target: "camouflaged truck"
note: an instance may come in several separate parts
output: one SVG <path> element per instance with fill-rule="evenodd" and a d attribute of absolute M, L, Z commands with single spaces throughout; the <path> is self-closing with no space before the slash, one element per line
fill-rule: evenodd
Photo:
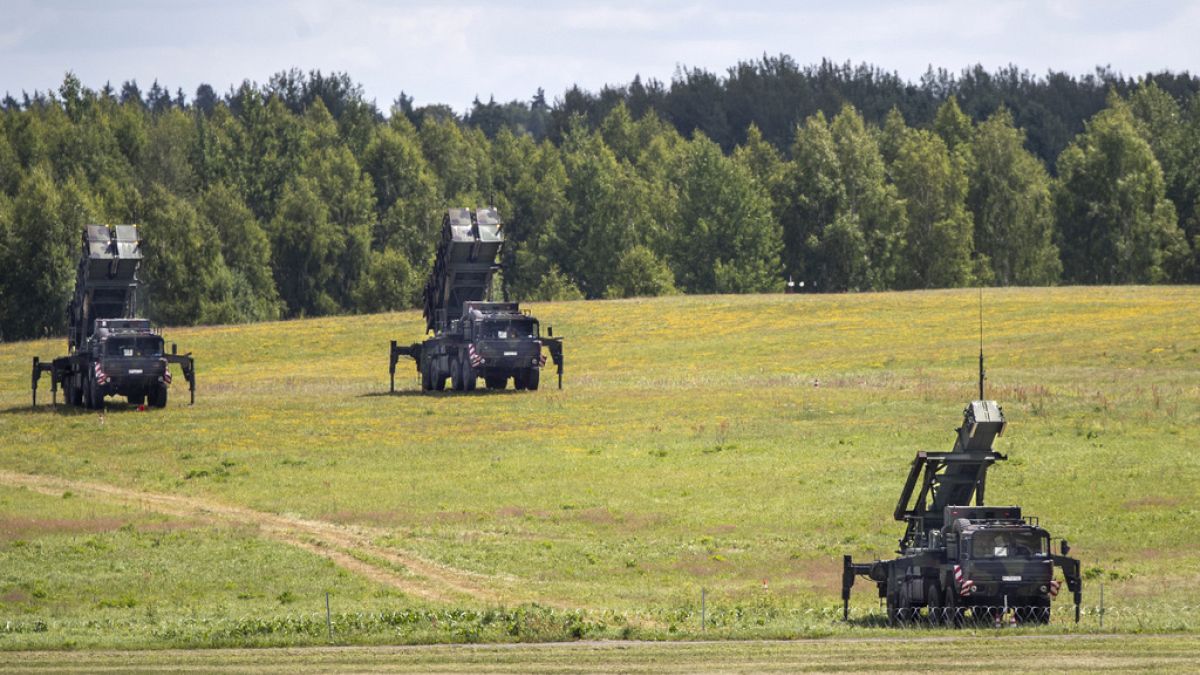
<path fill-rule="evenodd" d="M 390 354 L 390 390 L 394 392 L 396 364 L 402 355 L 415 359 L 423 391 L 444 391 L 448 378 L 454 391 L 473 391 L 481 377 L 488 389 L 505 389 L 510 379 L 517 390 L 539 389 L 541 371 L 547 362 L 542 350 L 545 346 L 557 368 L 558 388 L 562 387 L 563 362 L 562 337 L 554 338 L 552 328 L 543 336 L 537 319 L 514 302 L 489 302 L 494 272 L 500 268 L 497 262 L 504 239 L 500 220 L 495 208 L 481 208 L 475 211 L 460 208 L 448 210 L 445 215 L 433 267 L 423 292 L 426 332 L 434 335 L 423 342 L 404 346 L 392 340 Z"/>
<path fill-rule="evenodd" d="M 142 259 L 141 242 L 135 225 L 88 225 L 84 228 L 74 296 L 68 306 L 68 355 L 45 362 L 33 356 L 32 379 L 32 399 L 36 406 L 39 380 L 43 372 L 51 375 L 52 403 L 57 404 L 57 390 L 62 387 L 66 403 L 90 409 L 102 408 L 106 396 L 125 396 L 130 404 L 165 408 L 172 379 L 169 364 L 178 363 L 188 383 L 192 404 L 195 396 L 195 364 L 190 354 L 178 355 L 173 344 L 171 353 L 165 353 L 163 339 L 146 318 L 136 318 L 139 267 Z"/>
<path fill-rule="evenodd" d="M 1023 516 L 1019 506 L 986 506 L 984 502 L 987 469 L 1007 457 L 993 450 L 993 440 L 1002 434 L 1007 423 L 996 401 L 976 400 L 967 406 L 951 452 L 918 452 L 914 460 L 894 513 L 895 520 L 908 523 L 896 559 L 858 564 L 847 554 L 843 562 L 843 589 L 844 617 L 848 619 L 850 591 L 858 575 L 875 582 L 891 626 L 919 622 L 958 626 L 968 620 L 995 623 L 1048 623 L 1051 603 L 1063 585 L 1055 578 L 1054 567 L 1061 568 L 1068 589 L 1074 594 L 1075 619 L 1078 623 L 1082 589 L 1079 562 L 1067 556 L 1070 548 L 1064 539 L 1057 555 L 1051 549 L 1051 538 L 1035 517 Z"/>

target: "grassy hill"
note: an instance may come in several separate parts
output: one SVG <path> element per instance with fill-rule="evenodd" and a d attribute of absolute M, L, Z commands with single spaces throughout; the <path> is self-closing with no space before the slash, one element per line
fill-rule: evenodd
<path fill-rule="evenodd" d="M 949 450 L 963 405 L 977 394 L 978 298 L 976 290 L 822 296 L 732 296 L 537 304 L 534 313 L 567 339 L 564 390 L 543 379 L 543 391 L 421 395 L 412 362 L 402 362 L 395 396 L 387 393 L 387 343 L 421 339 L 418 312 L 165 331 L 167 338 L 198 358 L 198 403 L 190 408 L 179 376 L 167 409 L 141 413 L 114 400 L 104 413 L 29 406 L 29 360 L 61 354 L 64 339 L 0 346 L 0 649 L 53 646 L 240 645 L 326 641 L 325 594 L 330 593 L 336 641 L 367 642 L 699 635 L 701 588 L 707 593 L 708 636 L 789 636 L 886 630 L 839 623 L 840 556 L 890 556 L 903 529 L 890 515 L 915 450 Z M 1063 600 L 1047 632 L 1098 629 L 1098 586 L 1105 583 L 1106 629 L 1196 630 L 1200 595 L 1200 288 L 988 289 L 983 295 L 990 397 L 999 400 L 1011 423 L 998 448 L 1011 457 L 990 474 L 989 502 L 1020 504 L 1085 561 L 1087 614 L 1080 628 L 1068 624 Z M 858 616 L 877 608 L 873 592 L 860 583 L 853 603 Z"/>

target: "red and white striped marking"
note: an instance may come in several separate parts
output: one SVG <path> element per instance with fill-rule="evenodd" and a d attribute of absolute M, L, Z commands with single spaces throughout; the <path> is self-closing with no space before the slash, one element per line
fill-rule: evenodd
<path fill-rule="evenodd" d="M 954 573 L 955 581 L 959 588 L 959 592 L 960 596 L 967 596 L 973 591 L 975 584 L 974 580 L 964 579 L 961 566 L 955 564 L 954 569 Z"/>
<path fill-rule="evenodd" d="M 475 344 L 470 344 L 468 348 L 468 354 L 470 362 L 473 367 L 479 367 L 484 363 L 484 359 L 476 353 Z"/>
<path fill-rule="evenodd" d="M 545 355 L 539 354 L 538 360 L 538 364 L 540 367 L 544 367 L 546 365 L 547 361 Z"/>
<path fill-rule="evenodd" d="M 96 383 L 101 386 L 105 385 L 109 382 L 109 378 L 102 368 L 100 362 L 96 362 L 94 365 L 94 374 Z"/>
<path fill-rule="evenodd" d="M 169 368 L 169 364 L 164 360 L 164 371 L 163 376 L 159 379 L 165 384 L 170 386 L 172 379 Z"/>
<path fill-rule="evenodd" d="M 1049 594 L 1052 599 L 1057 597 L 1062 583 L 1057 580 L 1051 580 L 1049 586 Z"/>

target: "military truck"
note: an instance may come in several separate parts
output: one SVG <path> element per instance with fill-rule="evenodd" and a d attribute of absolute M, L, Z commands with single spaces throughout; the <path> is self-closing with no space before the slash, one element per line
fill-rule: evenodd
<path fill-rule="evenodd" d="M 164 351 L 164 340 L 147 319 L 137 317 L 138 272 L 142 258 L 141 242 L 135 225 L 87 225 L 84 229 L 74 295 L 68 307 L 68 355 L 44 362 L 33 356 L 32 379 L 33 405 L 37 404 L 38 383 L 43 372 L 50 374 L 53 404 L 57 404 L 57 390 L 62 387 L 66 403 L 90 409 L 102 408 L 106 396 L 125 396 L 130 404 L 165 408 L 172 379 L 169 363 L 178 363 L 189 384 L 191 403 L 195 394 L 195 365 L 191 354 L 178 355 L 174 344 L 169 354 Z"/>
<path fill-rule="evenodd" d="M 993 450 L 993 441 L 1002 434 L 1008 422 L 996 401 L 978 400 L 968 403 L 951 452 L 917 452 L 894 512 L 894 519 L 908 524 L 895 559 L 859 564 L 844 555 L 842 596 L 845 616 L 848 620 L 850 591 L 858 575 L 876 583 L 879 597 L 886 602 L 888 624 L 897 625 L 920 621 L 955 626 L 966 620 L 1015 623 L 1048 623 L 1051 601 L 1058 595 L 1062 583 L 1054 578 L 1054 566 L 1061 568 L 1068 588 L 1074 595 L 1075 619 L 1078 623 L 1082 589 L 1079 561 L 1068 556 L 1069 544 L 1063 539 L 1059 555 L 1052 552 L 1050 536 L 1035 517 L 1023 516 L 1019 506 L 985 506 L 985 490 L 988 468 L 1008 457 Z"/>
<path fill-rule="evenodd" d="M 390 390 L 395 391 L 395 374 L 398 358 L 408 356 L 415 360 L 423 391 L 443 391 L 448 377 L 454 391 L 473 391 L 481 377 L 488 389 L 505 389 L 510 378 L 518 391 L 539 389 L 541 371 L 547 362 L 542 350 L 546 348 L 557 368 L 558 386 L 562 387 L 563 361 L 562 338 L 553 336 L 552 328 L 541 336 L 539 321 L 515 302 L 490 302 L 494 273 L 500 268 L 497 261 L 504 240 L 501 221 L 494 208 L 448 209 L 444 218 L 433 267 L 423 292 L 424 315 L 427 333 L 433 333 L 433 338 L 406 346 L 391 340 L 390 361 Z"/>

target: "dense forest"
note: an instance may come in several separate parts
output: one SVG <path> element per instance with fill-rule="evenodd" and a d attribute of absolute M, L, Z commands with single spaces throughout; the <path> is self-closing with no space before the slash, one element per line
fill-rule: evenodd
<path fill-rule="evenodd" d="M 681 69 L 669 83 L 634 81 L 594 93 L 572 88 L 551 102 L 540 89 L 529 101 L 476 103 L 461 116 L 445 105 L 418 106 L 403 92 L 385 112 L 345 73 L 281 72 L 262 85 L 247 81 L 222 95 L 203 84 L 191 96 L 156 83 L 145 92 L 134 82 L 91 90 L 69 72 L 57 90 L 6 96 L 0 104 L 0 340 L 61 333 L 73 283 L 82 224 L 136 222 L 145 241 L 143 270 L 150 317 L 165 324 L 219 323 L 416 307 L 440 226 L 440 212 L 448 206 L 496 205 L 505 221 L 503 293 L 524 300 L 780 291 L 790 279 L 815 292 L 1004 285 L 1196 282 L 1200 275 L 1200 78 L 1163 72 L 1133 79 L 1102 70 L 1084 77 L 1003 70 L 930 71 L 916 84 L 873 67 L 826 63 L 802 68 L 786 57 L 765 57 L 718 73 Z"/>

